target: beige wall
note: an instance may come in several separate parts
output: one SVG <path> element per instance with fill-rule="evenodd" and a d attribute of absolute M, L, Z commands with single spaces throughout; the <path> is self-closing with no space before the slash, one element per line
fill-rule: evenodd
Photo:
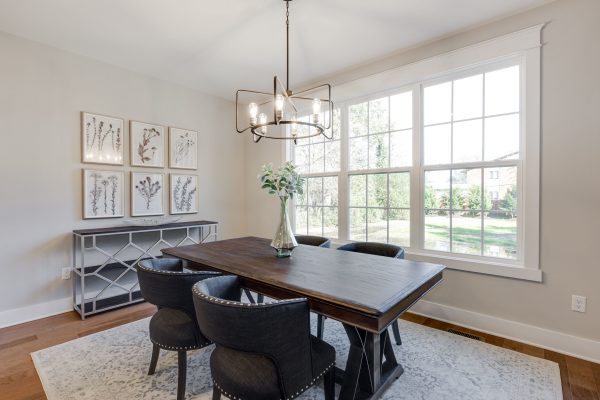
<path fill-rule="evenodd" d="M 210 219 L 220 222 L 220 238 L 241 236 L 245 230 L 244 187 L 244 142 L 235 135 L 232 103 L 78 56 L 0 33 L 0 244 L 2 259 L 0 266 L 0 323 L 7 310 L 25 307 L 23 317 L 35 317 L 29 314 L 65 311 L 35 306 L 70 297 L 70 281 L 61 281 L 61 268 L 70 266 L 71 242 L 71 229 L 121 225 L 121 219 L 82 221 L 81 168 L 104 168 L 80 163 L 80 110 L 123 117 L 126 121 L 131 119 L 199 130 L 199 213 L 184 219 Z M 125 175 L 126 214 L 129 215 L 129 174 Z M 111 169 L 130 171 L 129 156 L 124 167 L 105 167 Z M 125 150 L 128 155 L 128 140 L 125 140 Z"/>
<path fill-rule="evenodd" d="M 444 283 L 426 297 L 429 301 L 595 340 L 600 340 L 600 263 L 597 250 L 600 222 L 600 188 L 596 174 L 600 169 L 600 45 L 600 26 L 597 21 L 600 11 L 600 0 L 561 0 L 539 8 L 428 44 L 369 65 L 340 73 L 328 78 L 331 83 L 339 84 L 446 52 L 538 24 L 548 22 L 543 32 L 542 68 L 541 219 L 541 250 L 540 259 L 544 282 L 540 283 L 455 271 L 446 271 Z M 247 141 L 246 148 L 248 231 L 253 234 L 270 236 L 274 230 L 277 211 L 276 204 L 257 188 L 255 177 L 261 163 L 281 161 L 281 150 L 276 143 L 263 141 L 257 145 Z M 585 295 L 588 299 L 588 311 L 584 314 L 572 312 L 570 308 L 571 294 Z"/>

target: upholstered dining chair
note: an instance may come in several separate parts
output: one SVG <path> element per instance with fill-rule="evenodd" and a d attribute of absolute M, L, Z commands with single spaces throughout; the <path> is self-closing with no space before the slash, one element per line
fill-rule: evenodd
<path fill-rule="evenodd" d="M 354 242 L 338 247 L 337 250 L 355 252 L 381 256 L 394 258 L 403 259 L 405 251 L 402 247 L 390 244 L 373 242 Z M 401 345 L 401 340 L 398 322 L 396 319 L 392 324 L 392 330 L 397 345 Z M 319 338 L 323 338 L 324 324 L 325 316 L 318 315 L 317 328 L 317 334 Z"/>
<path fill-rule="evenodd" d="M 197 323 L 192 294 L 192 286 L 199 281 L 211 277 L 220 276 L 218 272 L 198 272 L 184 271 L 182 261 L 174 258 L 140 260 L 137 266 L 138 279 L 142 295 L 146 301 L 157 306 L 158 310 L 151 318 L 149 326 L 149 333 L 153 348 L 148 375 L 154 375 L 157 364 L 160 349 L 178 352 L 178 379 L 177 400 L 183 400 L 185 396 L 187 361 L 187 351 L 206 347 L 212 343 L 200 332 Z"/>
<path fill-rule="evenodd" d="M 327 248 L 331 248 L 331 240 L 328 238 L 319 236 L 307 235 L 295 235 L 296 240 L 298 244 L 313 246 Z M 260 303 L 264 302 L 264 295 L 259 293 L 257 295 L 257 301 Z M 253 299 L 252 296 L 248 290 L 244 290 L 246 294 L 252 303 Z"/>
<path fill-rule="evenodd" d="M 331 240 L 328 238 L 319 236 L 307 235 L 295 235 L 298 244 L 321 247 L 326 248 L 331 248 Z"/>
<path fill-rule="evenodd" d="M 206 337 L 217 345 L 211 356 L 210 363 L 213 382 L 213 400 L 219 400 L 222 394 L 231 399 L 264 400 L 294 399 L 324 377 L 325 400 L 333 400 L 335 393 L 335 348 L 310 334 L 309 308 L 307 299 L 280 300 L 262 304 L 240 303 L 241 289 L 238 277 L 232 276 L 222 276 L 201 281 L 193 286 L 194 303 L 200 328 Z"/>

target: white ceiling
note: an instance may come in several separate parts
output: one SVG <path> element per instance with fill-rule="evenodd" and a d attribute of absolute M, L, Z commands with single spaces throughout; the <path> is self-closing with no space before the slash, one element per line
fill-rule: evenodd
<path fill-rule="evenodd" d="M 273 74 L 284 76 L 285 47 L 284 4 L 281 0 L 0 0 L 0 30 L 69 51 L 232 100 L 236 89 L 269 89 Z M 380 58 L 403 49 L 486 21 L 546 3 L 550 0 L 295 0 L 290 3 L 291 25 L 291 87 L 296 86 L 362 63 Z"/>

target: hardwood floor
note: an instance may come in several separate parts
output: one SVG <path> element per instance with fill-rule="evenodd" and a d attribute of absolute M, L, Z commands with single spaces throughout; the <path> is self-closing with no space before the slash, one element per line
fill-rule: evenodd
<path fill-rule="evenodd" d="M 150 316 L 155 312 L 155 308 L 147 303 L 137 305 L 97 315 L 82 321 L 75 312 L 67 313 L 11 327 L 0 329 L 0 400 L 29 400 L 46 399 L 45 395 L 29 354 L 34 351 Z M 453 329 L 465 333 L 483 337 L 487 343 L 506 348 L 530 355 L 554 361 L 559 363 L 564 400 L 600 400 L 600 365 L 533 346 L 464 328 L 432 319 L 412 314 L 404 314 L 403 319 L 441 330 Z"/>

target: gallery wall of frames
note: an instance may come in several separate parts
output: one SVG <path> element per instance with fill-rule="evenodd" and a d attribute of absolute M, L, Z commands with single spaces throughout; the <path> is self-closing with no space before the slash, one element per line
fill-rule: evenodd
<path fill-rule="evenodd" d="M 171 127 L 131 120 L 129 124 L 129 164 L 136 169 L 129 172 L 130 208 L 130 216 L 135 217 L 164 215 L 168 212 L 173 215 L 198 213 L 198 182 L 197 175 L 191 171 L 197 171 L 198 131 Z M 83 218 L 88 219 L 125 217 L 125 194 L 126 180 L 124 143 L 126 139 L 124 120 L 120 118 L 81 111 L 82 162 L 88 164 L 98 164 L 96 168 L 86 168 L 82 169 Z M 178 173 L 172 172 L 164 173 L 168 161 L 168 169 L 182 170 Z"/>

